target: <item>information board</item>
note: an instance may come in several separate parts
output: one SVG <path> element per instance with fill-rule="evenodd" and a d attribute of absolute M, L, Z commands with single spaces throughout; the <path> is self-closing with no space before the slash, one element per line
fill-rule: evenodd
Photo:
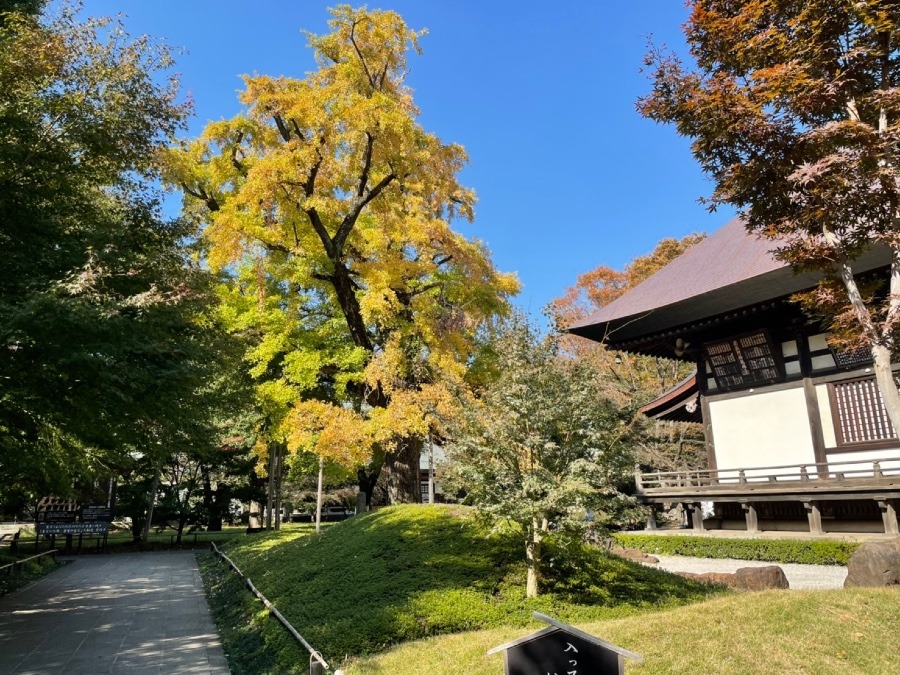
<path fill-rule="evenodd" d="M 84 522 L 110 522 L 112 519 L 112 510 L 109 506 L 101 505 L 99 506 L 87 506 L 83 507 L 81 520 Z"/>
<path fill-rule="evenodd" d="M 705 343 L 703 347 L 705 358 L 720 389 L 733 389 L 778 381 L 784 377 L 782 357 L 765 330 L 760 330 L 723 340 Z"/>
<path fill-rule="evenodd" d="M 73 523 L 55 522 L 49 522 L 41 523 L 36 523 L 38 534 L 45 536 L 60 535 L 93 534 L 107 534 L 109 530 L 109 522 L 77 522 Z"/>

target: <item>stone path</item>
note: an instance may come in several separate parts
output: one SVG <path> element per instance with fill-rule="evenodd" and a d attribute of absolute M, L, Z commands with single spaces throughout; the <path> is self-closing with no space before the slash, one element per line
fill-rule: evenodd
<path fill-rule="evenodd" d="M 230 672 L 209 612 L 194 554 L 190 552 L 174 552 L 91 556 L 83 556 L 55 571 L 29 587 L 0 598 L 0 675 L 93 675 L 98 673 L 223 675 Z"/>
<path fill-rule="evenodd" d="M 652 566 L 672 572 L 690 572 L 694 573 L 721 572 L 734 573 L 738 568 L 777 565 L 782 568 L 788 580 L 790 589 L 829 589 L 842 588 L 847 574 L 847 568 L 840 566 L 808 565 L 804 564 L 787 564 L 729 559 L 717 559 L 654 555 L 661 562 Z"/>

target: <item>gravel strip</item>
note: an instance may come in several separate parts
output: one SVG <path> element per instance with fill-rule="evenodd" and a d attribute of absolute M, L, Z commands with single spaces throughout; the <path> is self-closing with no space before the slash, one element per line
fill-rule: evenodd
<path fill-rule="evenodd" d="M 742 567 L 758 567 L 778 564 L 782 568 L 788 580 L 790 588 L 794 590 L 805 589 L 833 589 L 842 588 L 847 574 L 847 568 L 842 566 L 834 566 L 799 564 L 782 564 L 758 561 L 748 561 L 732 559 L 713 559 L 677 556 L 652 555 L 660 560 L 658 564 L 649 566 L 673 572 L 705 573 L 709 572 L 732 573 Z"/>

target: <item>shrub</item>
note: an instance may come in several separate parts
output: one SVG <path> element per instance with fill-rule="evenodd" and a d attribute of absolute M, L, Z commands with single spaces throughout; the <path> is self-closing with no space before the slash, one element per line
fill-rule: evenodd
<path fill-rule="evenodd" d="M 649 553 L 665 555 L 676 555 L 711 558 L 728 558 L 769 562 L 832 565 L 845 565 L 859 544 L 854 542 L 823 540 L 816 541 L 756 539 L 728 539 L 684 536 L 646 535 L 615 533 L 614 538 L 620 545 Z"/>

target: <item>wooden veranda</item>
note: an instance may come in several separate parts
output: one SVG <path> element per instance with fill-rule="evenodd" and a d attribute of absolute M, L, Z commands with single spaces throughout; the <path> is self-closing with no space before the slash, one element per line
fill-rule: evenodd
<path fill-rule="evenodd" d="M 900 534 L 897 512 L 900 507 L 900 457 L 890 459 L 849 461 L 747 468 L 643 473 L 635 471 L 636 495 L 641 502 L 648 504 L 681 504 L 689 515 L 694 530 L 704 530 L 701 502 L 741 504 L 748 532 L 759 532 L 758 504 L 768 502 L 790 502 L 802 504 L 808 519 L 810 533 L 823 534 L 821 503 L 834 500 L 874 500 L 881 514 L 885 533 Z"/>

